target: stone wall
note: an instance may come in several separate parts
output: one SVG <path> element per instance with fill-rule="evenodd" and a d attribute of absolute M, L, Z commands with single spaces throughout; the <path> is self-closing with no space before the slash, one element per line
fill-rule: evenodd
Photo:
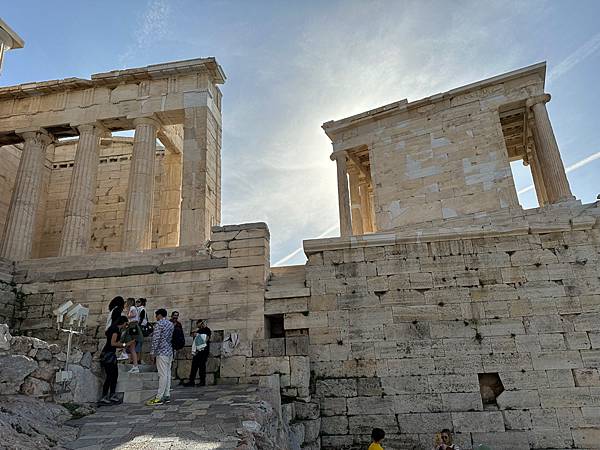
<path fill-rule="evenodd" d="M 224 333 L 236 331 L 240 337 L 239 351 L 251 348 L 251 339 L 264 337 L 264 286 L 269 265 L 269 233 L 265 224 L 252 224 L 215 227 L 208 248 L 184 247 L 125 253 L 106 253 L 76 257 L 59 257 L 17 262 L 14 281 L 24 303 L 18 317 L 17 327 L 21 332 L 52 341 L 57 339 L 52 310 L 67 300 L 90 307 L 88 326 L 90 342 L 81 345 L 83 350 L 92 350 L 103 337 L 108 302 L 116 295 L 147 298 L 150 313 L 160 307 L 179 310 L 185 333 L 189 334 L 192 324 L 198 319 L 207 319 L 212 329 Z"/>
<path fill-rule="evenodd" d="M 533 210 L 497 226 L 455 229 L 439 229 L 434 233 L 406 232 L 337 239 L 305 241 L 305 251 L 310 255 L 305 274 L 312 293 L 304 311 L 300 302 L 292 301 L 284 317 L 286 333 L 307 329 L 310 341 L 311 389 L 320 403 L 322 444 L 324 449 L 365 448 L 371 427 L 385 428 L 390 448 L 431 448 L 434 432 L 446 427 L 455 430 L 457 443 L 468 450 L 483 442 L 495 449 L 534 448 L 597 448 L 599 444 L 600 359 L 600 209 L 597 205 Z"/>
<path fill-rule="evenodd" d="M 0 257 L 0 323 L 5 323 L 11 325 L 18 311 L 19 305 L 16 293 L 16 290 L 12 284 L 13 263 Z"/>

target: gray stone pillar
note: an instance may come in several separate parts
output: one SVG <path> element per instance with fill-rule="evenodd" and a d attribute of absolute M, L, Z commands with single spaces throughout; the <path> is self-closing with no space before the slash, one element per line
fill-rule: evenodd
<path fill-rule="evenodd" d="M 347 175 L 347 164 L 345 152 L 332 154 L 331 158 L 336 160 L 337 166 L 338 194 L 338 200 L 340 223 L 340 236 L 348 236 L 352 235 L 352 223 L 350 205 L 350 200 Z"/>
<path fill-rule="evenodd" d="M 124 222 L 122 248 L 123 251 L 134 251 L 147 249 L 151 248 L 152 234 L 152 222 L 156 144 L 157 133 L 160 123 L 152 118 L 136 118 L 134 122 L 135 130 L 133 152 L 130 169 Z"/>
<path fill-rule="evenodd" d="M 43 171 L 46 147 L 52 140 L 51 136 L 43 130 L 28 131 L 21 134 L 25 141 L 19 165 L 4 232 L 4 237 L 0 253 L 2 257 L 17 261 L 30 258 L 32 249 L 34 228 L 37 212 L 37 208 L 41 193 Z"/>
<path fill-rule="evenodd" d="M 94 124 L 86 124 L 78 127 L 80 134 L 77 146 L 73 170 L 66 207 L 59 256 L 85 255 L 88 251 L 91 237 L 91 225 L 94 207 L 99 159 L 99 143 L 103 128 Z"/>
<path fill-rule="evenodd" d="M 527 100 L 527 107 L 531 107 L 534 114 L 534 119 L 537 139 L 536 146 L 537 156 L 539 161 L 549 203 L 554 203 L 574 199 L 574 197 L 571 192 L 564 167 L 545 104 L 551 98 L 549 94 L 544 94 Z"/>

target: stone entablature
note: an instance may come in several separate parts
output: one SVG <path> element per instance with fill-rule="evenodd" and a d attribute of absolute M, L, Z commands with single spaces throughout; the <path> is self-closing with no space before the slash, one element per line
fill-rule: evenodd
<path fill-rule="evenodd" d="M 31 257 L 39 202 L 43 192 L 44 153 L 57 138 L 79 136 L 60 247 L 60 255 L 80 255 L 89 252 L 100 139 L 115 131 L 135 129 L 132 169 L 129 181 L 123 229 L 122 247 L 129 250 L 150 249 L 152 238 L 152 211 L 154 200 L 154 157 L 157 137 L 170 153 L 182 155 L 179 175 L 181 187 L 179 197 L 171 201 L 180 214 L 175 245 L 199 245 L 210 236 L 210 227 L 220 222 L 220 203 L 221 93 L 217 86 L 226 80 L 214 58 L 204 58 L 92 75 L 91 80 L 67 79 L 0 88 L 0 145 L 24 143 L 5 228 L 1 254 L 17 261 Z"/>
<path fill-rule="evenodd" d="M 360 235 L 378 230 L 383 231 L 403 226 L 474 214 L 488 214 L 502 209 L 519 207 L 509 162 L 521 159 L 531 167 L 540 206 L 573 199 L 545 105 L 551 96 L 544 94 L 546 65 L 541 63 L 412 102 L 404 100 L 340 120 L 327 122 L 322 127 L 333 143 L 332 159 L 337 162 L 341 236 Z"/>

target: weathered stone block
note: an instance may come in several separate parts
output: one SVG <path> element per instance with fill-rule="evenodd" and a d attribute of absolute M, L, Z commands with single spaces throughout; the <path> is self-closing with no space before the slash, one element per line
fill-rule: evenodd
<path fill-rule="evenodd" d="M 326 397 L 320 399 L 320 411 L 322 416 L 346 415 L 347 411 L 346 398 L 332 397 Z"/>
<path fill-rule="evenodd" d="M 246 356 L 232 356 L 227 358 L 221 358 L 220 365 L 220 377 L 241 377 L 245 375 L 246 371 Z"/>
<path fill-rule="evenodd" d="M 321 418 L 321 433 L 325 435 L 344 435 L 348 433 L 348 418 L 344 416 L 327 416 Z"/>
<path fill-rule="evenodd" d="M 285 338 L 285 351 L 286 355 L 290 356 L 297 355 L 309 355 L 309 336 L 302 335 L 304 336 L 291 336 Z"/>
<path fill-rule="evenodd" d="M 355 397 L 357 394 L 357 384 L 355 379 L 328 379 L 326 380 L 318 380 L 316 384 L 316 395 L 319 397 Z"/>
<path fill-rule="evenodd" d="M 501 412 L 491 411 L 489 412 L 484 411 L 480 412 L 456 412 L 452 413 L 452 418 L 455 431 L 487 432 L 496 431 L 504 431 L 504 421 Z"/>
<path fill-rule="evenodd" d="M 348 414 L 351 415 L 359 415 L 368 412 L 371 414 L 380 414 L 382 415 L 395 413 L 395 406 L 394 397 L 389 397 L 356 397 L 348 398 L 347 402 Z"/>

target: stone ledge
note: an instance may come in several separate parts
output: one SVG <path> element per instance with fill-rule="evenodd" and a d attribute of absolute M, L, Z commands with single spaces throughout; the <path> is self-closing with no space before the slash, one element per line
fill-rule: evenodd
<path fill-rule="evenodd" d="M 600 223 L 600 202 L 586 205 L 573 204 L 555 205 L 537 209 L 532 213 L 512 217 L 513 223 L 506 224 L 502 223 L 494 224 L 494 217 L 490 217 L 490 224 L 465 224 L 461 226 L 451 226 L 452 222 L 448 221 L 438 226 L 432 226 L 414 230 L 391 230 L 356 236 L 303 240 L 304 253 L 308 256 L 318 252 L 400 244 L 434 242 L 481 238 L 497 237 L 510 235 L 514 236 L 588 230 L 598 227 Z M 548 211 L 557 214 L 556 218 L 547 215 Z"/>
<path fill-rule="evenodd" d="M 122 252 L 95 254 L 75 257 L 57 257 L 15 262 L 14 281 L 21 284 L 40 282 L 51 282 L 73 280 L 150 274 L 155 273 L 175 272 L 221 268 L 229 268 L 229 262 L 227 258 L 215 258 L 210 256 L 205 247 L 179 247 L 168 249 L 154 249 L 141 252 Z M 75 267 L 89 267 L 89 269 L 72 269 Z"/>

